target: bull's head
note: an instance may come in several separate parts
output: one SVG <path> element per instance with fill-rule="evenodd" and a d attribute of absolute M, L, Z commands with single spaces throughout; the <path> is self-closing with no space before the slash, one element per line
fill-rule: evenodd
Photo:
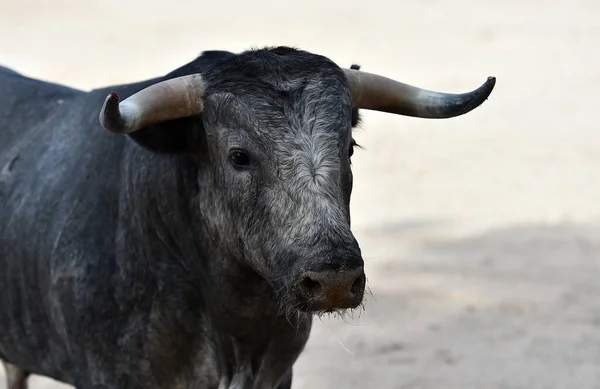
<path fill-rule="evenodd" d="M 100 113 L 100 121 L 107 130 L 114 133 L 130 133 L 182 118 L 193 118 L 202 129 L 203 157 L 197 177 L 210 177 L 211 189 L 215 191 L 202 213 L 204 218 L 210 218 L 218 233 L 230 235 L 229 243 L 241 246 L 236 255 L 271 284 L 288 309 L 310 312 L 355 308 L 362 302 L 365 286 L 365 276 L 360 248 L 351 231 L 349 206 L 352 187 L 351 157 L 353 152 L 352 126 L 356 123 L 358 109 L 366 109 L 424 118 L 448 118 L 467 113 L 484 102 L 494 87 L 495 79 L 490 77 L 480 88 L 466 94 L 447 94 L 420 89 L 380 76 L 353 69 L 341 69 L 326 58 L 297 50 L 279 49 L 250 51 L 219 62 L 198 74 L 185 75 L 155 84 L 120 102 L 116 92 L 107 97 Z"/>

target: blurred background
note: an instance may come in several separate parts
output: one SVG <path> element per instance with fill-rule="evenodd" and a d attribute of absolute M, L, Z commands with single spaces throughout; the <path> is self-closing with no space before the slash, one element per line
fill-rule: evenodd
<path fill-rule="evenodd" d="M 596 389 L 600 387 L 600 129 L 596 118 L 600 95 L 600 3 L 596 0 L 504 0 L 335 1 L 331 0 L 276 1 L 106 0 L 0 0 L 0 64 L 34 77 L 85 89 L 161 76 L 195 58 L 201 51 L 215 49 L 238 51 L 266 45 L 288 45 L 325 55 L 344 67 L 359 62 L 363 69 L 428 89 L 460 93 L 480 86 L 490 74 L 497 77 L 497 86 L 488 101 L 468 115 L 438 122 L 364 111 L 362 128 L 354 136 L 364 148 L 354 155 L 355 186 L 352 207 L 353 227 L 365 255 L 371 293 L 364 310 L 351 317 L 317 319 L 310 342 L 296 365 L 294 389 L 314 388 L 525 389 Z M 33 389 L 60 387 L 51 380 L 34 377 Z"/>

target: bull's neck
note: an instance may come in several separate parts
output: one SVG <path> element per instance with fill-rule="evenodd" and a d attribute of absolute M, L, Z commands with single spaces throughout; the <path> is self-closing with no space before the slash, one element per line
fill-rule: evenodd
<path fill-rule="evenodd" d="M 201 272 L 208 275 L 208 279 L 202 292 L 210 302 L 207 306 L 212 317 L 216 319 L 220 329 L 235 336 L 241 341 L 255 342 L 261 339 L 266 343 L 272 338 L 274 334 L 284 332 L 293 332 L 309 317 L 305 315 L 294 315 L 294 317 L 285 317 L 285 310 L 281 308 L 272 285 L 246 264 L 246 260 L 237 256 L 227 245 L 221 245 L 212 246 L 215 240 L 208 240 L 204 242 L 206 246 L 202 249 L 203 255 Z"/>
<path fill-rule="evenodd" d="M 249 388 L 273 388 L 286 377 L 307 342 L 311 327 L 311 316 L 303 314 L 285 317 L 277 304 L 272 287 L 254 271 L 246 267 L 241 259 L 232 255 L 227 248 L 212 247 L 204 250 L 201 244 L 198 255 L 189 257 L 180 265 L 175 265 L 171 269 L 179 269 L 166 276 L 171 280 L 163 293 L 181 293 L 188 303 L 185 308 L 198 323 L 199 331 L 192 342 L 199 345 L 211 344 L 214 352 L 209 358 L 215 358 L 219 380 L 226 387 L 237 387 L 234 382 Z M 201 352 L 191 364 L 198 366 L 205 364 L 207 355 Z M 179 260 L 174 256 L 166 259 L 174 264 Z M 163 252 L 172 251 L 166 248 Z"/>
<path fill-rule="evenodd" d="M 189 200 L 195 184 L 184 177 L 195 177 L 175 158 L 156 157 L 135 147 L 134 153 L 126 159 L 131 165 L 125 166 L 121 182 L 123 190 L 120 201 L 119 242 L 119 269 L 126 269 L 118 276 L 130 278 L 130 284 L 155 285 L 154 293 L 143 298 L 153 299 L 152 304 L 135 304 L 135 306 L 152 306 L 150 324 L 161 336 L 152 338 L 155 353 L 150 356 L 158 367 L 166 363 L 163 350 L 190 350 L 185 369 L 191 369 L 192 374 L 209 375 L 223 387 L 229 387 L 231 383 L 243 383 L 244 387 L 272 388 L 283 380 L 308 340 L 312 319 L 304 315 L 287 317 L 280 315 L 272 287 L 233 252 L 232 245 L 223 232 L 212 223 L 216 218 L 195 202 Z"/>

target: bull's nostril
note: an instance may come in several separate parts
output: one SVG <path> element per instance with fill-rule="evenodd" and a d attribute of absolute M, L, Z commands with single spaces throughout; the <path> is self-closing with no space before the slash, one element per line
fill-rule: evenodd
<path fill-rule="evenodd" d="M 355 295 L 359 295 L 363 292 L 365 284 L 365 275 L 363 274 L 356 278 L 353 283 L 350 289 L 350 292 Z"/>
<path fill-rule="evenodd" d="M 301 283 L 302 288 L 307 292 L 311 294 L 315 294 L 320 292 L 322 288 L 322 286 L 319 281 L 314 280 L 308 276 L 305 276 Z"/>

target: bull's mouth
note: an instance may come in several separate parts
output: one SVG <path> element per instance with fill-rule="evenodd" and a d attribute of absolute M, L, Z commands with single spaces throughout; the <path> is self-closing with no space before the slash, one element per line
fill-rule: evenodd
<path fill-rule="evenodd" d="M 306 313 L 311 313 L 315 314 L 324 313 L 336 313 L 354 309 L 360 306 L 363 299 L 362 293 L 360 296 L 355 295 L 348 299 L 341 299 L 337 296 L 333 296 L 322 299 L 316 298 L 308 299 L 301 297 L 299 298 L 300 302 L 298 306 L 299 311 Z"/>

